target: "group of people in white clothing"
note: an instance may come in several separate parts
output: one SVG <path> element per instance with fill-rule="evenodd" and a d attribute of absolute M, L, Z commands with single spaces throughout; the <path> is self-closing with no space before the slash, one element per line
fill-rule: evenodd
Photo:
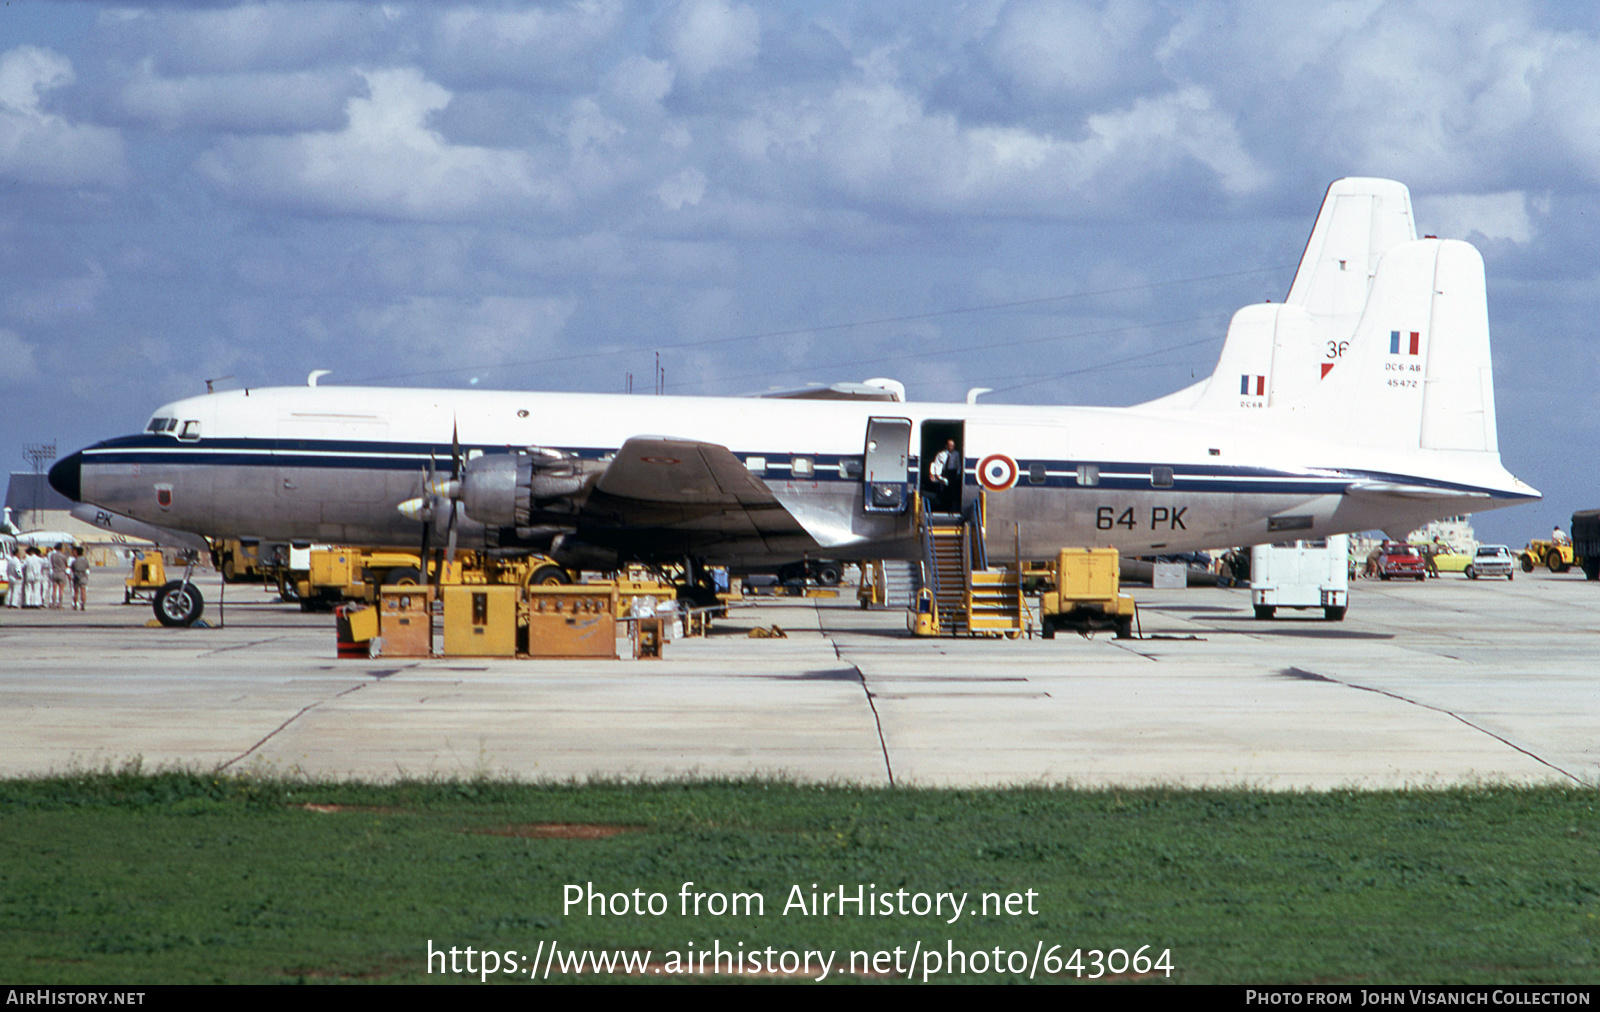
<path fill-rule="evenodd" d="M 11 608 L 41 608 L 82 610 L 86 608 L 87 588 L 90 566 L 81 547 L 59 544 L 46 553 L 33 546 L 25 548 L 18 544 L 4 561 L 5 576 L 9 584 L 6 603 Z"/>

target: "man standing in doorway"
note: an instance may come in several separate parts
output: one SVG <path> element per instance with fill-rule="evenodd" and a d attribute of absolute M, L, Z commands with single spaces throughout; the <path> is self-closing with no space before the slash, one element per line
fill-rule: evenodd
<path fill-rule="evenodd" d="M 947 513 L 959 512 L 963 465 L 962 455 L 957 451 L 955 439 L 947 439 L 944 449 L 935 456 L 929 468 L 929 477 L 937 492 L 937 500 L 933 505 L 936 511 Z"/>

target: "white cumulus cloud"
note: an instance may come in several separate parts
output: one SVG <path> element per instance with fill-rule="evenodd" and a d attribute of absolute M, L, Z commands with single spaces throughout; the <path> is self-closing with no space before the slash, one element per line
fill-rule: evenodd
<path fill-rule="evenodd" d="M 1437 195 L 1417 198 L 1417 218 L 1427 232 L 1446 238 L 1466 239 L 1476 233 L 1487 239 L 1505 239 L 1520 244 L 1526 244 L 1534 240 L 1537 230 L 1530 213 L 1530 204 L 1540 205 L 1521 190 L 1501 193 Z"/>
<path fill-rule="evenodd" d="M 371 95 L 348 100 L 346 128 L 339 131 L 311 132 L 294 136 L 228 139 L 200 157 L 197 168 L 212 183 L 228 193 L 269 202 L 348 213 L 417 220 L 451 220 L 501 208 L 550 202 L 556 195 L 553 183 L 539 174 L 529 156 L 523 151 L 451 144 L 427 123 L 431 114 L 447 106 L 452 94 L 411 67 L 363 72 Z"/>
<path fill-rule="evenodd" d="M 49 185 L 72 186 L 115 186 L 124 182 L 127 174 L 122 143 L 117 131 L 94 125 L 76 125 L 43 109 L 43 93 L 71 84 L 75 78 L 70 60 L 52 50 L 25 45 L 0 53 L 0 178 Z"/>
<path fill-rule="evenodd" d="M 663 206 L 674 211 L 680 210 L 686 205 L 698 205 L 706 192 L 707 179 L 703 172 L 691 166 L 685 168 L 662 182 L 657 188 L 656 193 Z"/>
<path fill-rule="evenodd" d="M 839 87 L 823 102 L 790 107 L 776 104 L 733 130 L 735 145 L 749 158 L 817 168 L 835 184 L 863 197 L 944 209 L 1028 208 L 1049 215 L 1064 212 L 1064 200 L 1085 198 L 1093 188 L 1116 188 L 1181 169 L 1191 160 L 1209 169 L 1226 192 L 1248 193 L 1265 185 L 1269 176 L 1245 148 L 1229 114 L 1214 107 L 1207 92 L 1195 86 L 1136 101 L 1126 108 L 1087 116 L 1078 137 L 1069 139 L 1014 125 L 966 125 L 950 112 L 929 110 L 917 94 L 895 83 L 857 83 Z"/>
<path fill-rule="evenodd" d="M 337 127 L 343 120 L 348 98 L 362 87 L 361 78 L 350 69 L 193 75 L 167 78 L 155 71 L 153 59 L 145 59 L 118 95 L 120 106 L 130 117 L 166 129 L 217 129 L 235 132 L 282 132 Z"/>
<path fill-rule="evenodd" d="M 680 67 L 691 76 L 700 77 L 717 70 L 745 65 L 753 61 L 760 49 L 760 28 L 758 14 L 748 6 L 731 4 L 720 0 L 686 0 L 667 15 L 663 23 L 665 45 Z"/>
<path fill-rule="evenodd" d="M 14 387 L 37 380 L 39 375 L 34 347 L 14 331 L 0 327 L 0 361 L 5 364 L 0 370 L 0 386 Z"/>

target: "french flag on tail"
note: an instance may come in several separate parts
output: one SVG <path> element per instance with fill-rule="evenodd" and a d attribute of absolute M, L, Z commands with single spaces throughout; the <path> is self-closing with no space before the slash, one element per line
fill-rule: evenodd
<path fill-rule="evenodd" d="M 1419 354 L 1420 338 L 1420 332 L 1410 331 L 1408 342 L 1401 331 L 1391 331 L 1390 339 L 1390 355 L 1397 355 L 1405 354 L 1415 356 Z"/>
<path fill-rule="evenodd" d="M 1265 375 L 1241 375 L 1240 394 L 1247 396 L 1265 396 Z"/>

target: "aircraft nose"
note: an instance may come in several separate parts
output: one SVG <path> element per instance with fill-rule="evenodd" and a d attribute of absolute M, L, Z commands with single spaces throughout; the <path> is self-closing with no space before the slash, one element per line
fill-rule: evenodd
<path fill-rule="evenodd" d="M 57 491 L 70 500 L 76 502 L 81 501 L 81 472 L 82 456 L 81 452 L 76 452 L 52 465 L 48 473 L 49 484 Z"/>

